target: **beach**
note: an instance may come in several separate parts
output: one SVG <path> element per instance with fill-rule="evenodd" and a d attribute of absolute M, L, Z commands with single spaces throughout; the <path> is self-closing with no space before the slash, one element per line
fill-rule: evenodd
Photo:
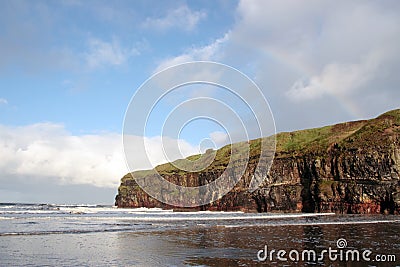
<path fill-rule="evenodd" d="M 293 266 L 307 266 L 311 265 L 328 266 L 398 266 L 400 257 L 400 245 L 397 240 L 400 229 L 400 220 L 397 216 L 371 215 L 297 214 L 222 212 L 176 212 L 157 209 L 119 209 L 110 206 L 60 205 L 40 205 L 2 204 L 0 210 L 0 265 L 5 266 L 192 266 Z M 319 260 L 322 251 L 331 248 L 340 251 L 338 247 L 338 239 L 344 239 L 348 243 L 342 249 L 344 253 L 348 250 L 359 250 L 361 255 L 364 250 L 371 250 L 370 263 L 363 260 L 341 261 L 339 253 L 337 259 L 332 262 L 327 253 Z M 264 250 L 267 245 L 270 254 L 272 250 L 298 251 L 301 255 L 299 261 L 292 261 L 286 253 L 287 261 L 278 260 L 276 253 L 264 260 L 258 258 L 259 251 Z M 317 260 L 300 259 L 303 250 L 316 252 Z M 394 255 L 395 259 L 388 262 L 376 262 L 375 255 Z"/>

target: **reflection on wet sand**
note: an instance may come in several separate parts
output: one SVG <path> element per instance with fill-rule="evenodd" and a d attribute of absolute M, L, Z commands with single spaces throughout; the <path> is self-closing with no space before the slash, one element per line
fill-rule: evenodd
<path fill-rule="evenodd" d="M 351 224 L 349 225 L 304 225 L 260 227 L 220 227 L 216 226 L 210 228 L 198 227 L 187 229 L 147 233 L 125 233 L 120 235 L 121 248 L 135 247 L 135 253 L 142 255 L 143 264 L 151 262 L 155 264 L 166 262 L 179 266 L 184 264 L 199 266 L 246 266 L 271 265 L 282 266 L 282 262 L 275 260 L 271 262 L 257 262 L 257 251 L 261 249 L 267 244 L 269 248 L 277 250 L 282 249 L 289 251 L 293 249 L 300 251 L 307 250 L 315 250 L 318 254 L 329 247 L 336 248 L 336 241 L 340 238 L 346 238 L 350 249 L 369 249 L 376 253 L 386 254 L 391 253 L 399 255 L 400 249 L 396 233 L 400 228 L 399 224 Z M 326 256 L 323 261 L 311 262 L 287 262 L 285 266 L 308 266 L 312 264 L 318 266 L 350 266 L 355 267 L 366 266 L 366 262 L 331 262 Z M 385 264 L 382 263 L 378 266 L 395 266 L 393 262 Z"/>

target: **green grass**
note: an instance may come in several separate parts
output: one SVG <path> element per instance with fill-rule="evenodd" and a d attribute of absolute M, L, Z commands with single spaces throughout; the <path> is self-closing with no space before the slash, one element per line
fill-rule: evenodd
<path fill-rule="evenodd" d="M 277 135 L 277 151 L 281 152 L 282 151 L 288 152 L 293 151 L 301 151 L 309 148 L 313 149 L 318 148 L 324 148 L 328 145 L 329 139 L 332 135 L 332 126 L 327 126 L 325 127 L 298 131 L 287 133 L 282 133 Z"/>
<path fill-rule="evenodd" d="M 221 148 L 216 151 L 210 150 L 203 154 L 193 155 L 185 159 L 181 159 L 173 162 L 174 164 L 168 163 L 160 165 L 156 167 L 157 172 L 163 175 L 181 175 L 187 173 L 174 165 L 182 166 L 187 169 L 192 165 L 204 166 L 204 163 L 215 157 L 211 165 L 202 171 L 223 171 L 231 160 L 235 161 L 245 154 L 247 149 L 251 158 L 255 158 L 260 155 L 262 141 L 276 138 L 276 156 L 296 156 L 310 153 L 322 155 L 336 143 L 341 147 L 348 148 L 364 146 L 368 147 L 371 143 L 384 142 L 381 134 L 393 132 L 399 133 L 400 124 L 400 109 L 396 109 L 385 113 L 375 119 L 342 123 L 334 125 L 311 129 L 280 133 L 274 136 L 267 137 L 263 139 L 259 139 L 227 145 Z M 132 173 L 134 177 L 145 177 L 143 176 L 154 174 L 154 170 L 145 170 Z M 128 174 L 122 178 L 122 182 L 133 178 Z"/>

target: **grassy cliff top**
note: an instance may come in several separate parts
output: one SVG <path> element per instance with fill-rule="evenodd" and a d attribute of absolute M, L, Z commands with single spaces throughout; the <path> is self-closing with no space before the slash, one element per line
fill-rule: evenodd
<path fill-rule="evenodd" d="M 385 113 L 374 119 L 348 122 L 317 128 L 302 130 L 291 132 L 283 132 L 267 138 L 276 140 L 276 157 L 298 156 L 310 153 L 315 154 L 321 154 L 325 153 L 334 145 L 351 149 L 358 148 L 367 148 L 373 146 L 384 146 L 388 139 L 382 137 L 392 135 L 398 135 L 400 132 L 400 109 L 396 109 Z M 175 167 L 176 165 L 183 166 L 196 162 L 199 164 L 215 156 L 214 160 L 210 166 L 206 168 L 206 171 L 217 171 L 225 168 L 231 159 L 236 154 L 244 153 L 249 145 L 250 150 L 249 154 L 251 158 L 256 158 L 260 155 L 262 140 L 261 138 L 246 142 L 242 142 L 231 145 L 227 145 L 215 151 L 209 150 L 205 153 L 200 155 L 192 155 L 185 159 L 181 159 L 173 162 L 174 164 L 168 163 L 160 165 L 156 167 L 157 172 L 161 174 L 182 174 L 186 172 Z M 135 171 L 132 175 L 142 177 L 152 173 L 152 170 Z M 122 179 L 130 179 L 129 175 Z"/>
<path fill-rule="evenodd" d="M 327 151 L 332 145 L 337 144 L 343 146 L 347 146 L 351 143 L 356 143 L 357 146 L 367 145 L 372 142 L 376 145 L 383 141 L 381 137 L 382 135 L 399 132 L 400 120 L 400 109 L 396 109 L 385 113 L 373 119 L 356 121 L 341 123 L 334 125 L 311 129 L 302 130 L 291 132 L 285 132 L 277 134 L 277 153 L 288 153 L 303 154 L 306 152 L 323 153 Z"/>

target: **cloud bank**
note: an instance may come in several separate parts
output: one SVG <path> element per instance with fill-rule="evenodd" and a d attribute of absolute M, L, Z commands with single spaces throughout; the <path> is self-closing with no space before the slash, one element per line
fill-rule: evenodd
<path fill-rule="evenodd" d="M 0 125 L 0 169 L 0 180 L 5 182 L 22 177 L 30 181 L 34 180 L 38 184 L 50 181 L 56 184 L 65 185 L 76 185 L 83 184 L 106 188 L 117 188 L 121 177 L 128 172 L 125 162 L 122 145 L 122 138 L 120 134 L 111 133 L 75 136 L 69 133 L 63 125 L 51 123 L 41 123 L 26 126 L 14 127 Z M 184 154 L 187 155 L 199 152 L 198 148 L 192 146 L 181 140 L 163 139 L 158 137 L 146 138 L 132 135 L 133 144 L 145 141 L 148 154 L 154 164 L 159 164 L 167 161 L 163 153 L 162 144 L 167 147 L 179 143 Z M 135 161 L 136 170 L 150 168 L 143 159 L 144 155 L 137 153 Z M 172 155 L 173 161 L 182 155 Z"/>

